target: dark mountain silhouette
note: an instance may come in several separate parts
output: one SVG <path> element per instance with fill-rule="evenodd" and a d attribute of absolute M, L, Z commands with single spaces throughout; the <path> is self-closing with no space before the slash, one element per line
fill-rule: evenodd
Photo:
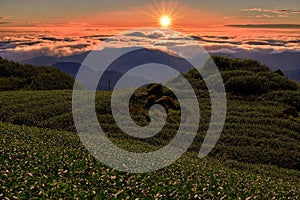
<path fill-rule="evenodd" d="M 107 69 L 109 71 L 115 71 L 119 72 L 123 74 L 133 68 L 147 64 L 157 64 L 161 65 L 168 66 L 179 72 L 184 73 L 194 68 L 191 64 L 184 59 L 158 50 L 138 49 L 139 50 L 134 50 L 128 53 L 123 55 L 115 60 Z M 154 77 L 162 82 L 164 82 L 171 78 L 173 78 L 179 74 L 168 71 L 163 67 L 158 67 L 157 65 L 153 65 L 148 68 L 146 68 L 141 71 L 133 72 L 132 75 L 146 79 L 149 79 L 149 77 Z M 152 67 L 156 67 L 154 71 Z M 199 67 L 201 66 L 196 66 Z"/>
<path fill-rule="evenodd" d="M 300 82 L 300 69 L 296 69 L 298 70 L 290 71 L 285 73 L 288 78 L 295 80 L 299 82 Z"/>
<path fill-rule="evenodd" d="M 117 71 L 107 71 L 105 76 L 101 78 L 101 80 L 98 85 L 97 90 L 109 90 L 113 89 L 112 87 L 116 84 L 120 77 L 122 77 L 122 73 L 121 73 Z M 73 62 L 60 62 L 53 65 L 53 66 L 70 75 L 71 77 L 76 78 L 77 73 L 81 66 L 81 64 Z M 89 82 L 89 80 L 94 80 L 99 78 L 100 74 L 101 71 L 95 71 L 92 69 L 88 67 L 84 66 L 82 71 L 83 75 L 81 78 L 85 80 L 84 83 L 84 87 L 87 89 L 92 89 L 92 82 Z M 140 77 L 128 76 L 125 75 L 125 79 L 130 80 L 135 80 L 135 83 L 138 84 L 142 82 L 147 82 L 149 81 Z M 129 85 L 123 84 L 124 88 L 131 86 Z M 132 85 L 135 86 L 137 85 Z"/>
<path fill-rule="evenodd" d="M 234 53 L 216 53 L 216 55 L 220 55 L 235 58 L 244 58 L 256 60 L 263 64 L 267 65 L 270 69 L 274 71 L 280 69 L 286 74 L 286 76 L 294 80 L 299 81 L 300 79 L 299 73 L 300 59 L 300 52 L 285 52 L 270 54 L 272 53 L 261 51 L 253 51 L 241 50 Z M 48 56 L 44 56 L 22 61 L 22 63 L 26 63 L 34 65 L 45 65 L 54 66 L 74 77 L 77 72 L 80 65 L 79 63 L 82 63 L 86 57 L 90 52 L 84 52 L 84 53 L 58 58 Z M 166 56 L 159 51 L 152 51 L 150 55 L 147 51 L 140 51 L 135 55 L 135 59 L 123 58 L 122 64 L 115 62 L 113 67 L 114 69 L 109 71 L 121 72 L 122 74 L 122 69 L 126 71 L 128 67 L 137 63 L 143 63 L 140 61 L 145 61 L 150 62 L 154 60 L 164 63 L 175 61 L 175 68 L 184 66 L 183 61 L 175 57 Z M 163 81 L 171 77 L 166 76 L 163 70 L 153 71 L 149 70 L 146 75 L 159 76 Z M 142 78 L 143 79 L 147 79 L 147 77 L 142 77 L 138 74 L 133 74 L 133 76 Z M 72 65 L 72 69 L 68 67 Z"/>
<path fill-rule="evenodd" d="M 183 73 L 188 71 L 193 68 L 191 64 L 185 60 L 185 59 L 170 55 L 164 52 L 156 50 L 138 49 L 125 54 L 118 58 L 105 69 L 101 66 L 101 62 L 98 62 L 100 66 L 96 69 L 86 66 L 83 67 L 83 72 L 80 78 L 79 82 L 83 84 L 87 89 L 91 89 L 93 84 L 92 81 L 98 79 L 101 72 L 105 72 L 101 78 L 97 89 L 102 90 L 109 90 L 113 88 L 121 77 L 125 80 L 123 87 L 135 87 L 140 85 L 141 83 L 148 82 L 151 77 L 154 77 L 162 82 L 164 82 L 171 78 L 174 78 L 178 74 L 175 72 L 166 72 L 165 68 L 156 67 L 154 71 L 150 66 L 149 69 L 143 69 L 143 71 L 134 71 L 129 75 L 125 75 L 128 71 L 136 67 L 144 64 L 153 63 L 170 66 L 179 71 Z M 52 65 L 57 68 L 75 78 L 79 69 L 82 64 L 75 62 L 59 62 Z M 84 55 L 76 55 L 76 56 L 64 58 L 61 58 L 61 60 L 74 59 L 80 59 L 84 58 Z M 107 49 L 106 51 L 107 55 L 111 55 L 115 49 Z M 93 52 L 97 55 L 102 53 L 104 52 Z"/>
<path fill-rule="evenodd" d="M 74 78 L 76 78 L 77 73 L 81 65 L 80 63 L 70 62 L 57 62 L 59 63 L 55 63 L 53 66 L 68 74 Z"/>
<path fill-rule="evenodd" d="M 300 77 L 288 75 L 291 71 L 294 71 L 300 69 L 300 52 L 289 52 L 273 53 L 261 51 L 256 51 L 240 50 L 234 53 L 215 53 L 213 54 L 236 58 L 246 59 L 245 58 L 256 60 L 268 66 L 272 70 L 276 70 L 281 69 L 287 76 L 299 81 Z M 21 63 L 35 65 L 35 66 L 46 65 L 50 66 L 60 62 L 67 62 L 82 63 L 83 61 L 90 52 L 90 51 L 83 53 L 59 58 L 47 56 L 38 57 L 22 61 Z M 146 58 L 141 54 L 139 58 L 140 60 Z M 130 63 L 135 61 L 126 60 L 126 62 Z M 163 74 L 158 72 L 157 74 L 159 75 Z M 164 60 L 164 57 L 160 58 Z"/>
<path fill-rule="evenodd" d="M 22 61 L 20 63 L 24 64 L 28 64 L 36 66 L 50 66 L 59 61 L 59 58 L 48 56 L 41 56 L 39 57 L 38 57 Z"/>
<path fill-rule="evenodd" d="M 87 52 L 82 53 L 69 56 L 62 57 L 58 58 L 59 57 L 46 56 L 42 56 L 34 58 L 21 61 L 22 64 L 30 64 L 35 66 L 39 66 L 43 65 L 50 66 L 54 65 L 55 63 L 62 62 L 69 62 L 82 63 L 83 61 L 90 52 L 91 51 L 87 51 Z"/>

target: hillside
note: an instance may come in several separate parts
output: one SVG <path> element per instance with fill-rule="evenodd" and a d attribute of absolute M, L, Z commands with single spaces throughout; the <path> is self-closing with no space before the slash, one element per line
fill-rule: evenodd
<path fill-rule="evenodd" d="M 2 152 L 0 169 L 3 175 L 0 184 L 0 197 L 16 197 L 20 199 L 29 197 L 44 198 L 59 198 L 63 196 L 67 198 L 127 198 L 169 198 L 182 199 L 186 198 L 215 199 L 227 198 L 254 199 L 297 199 L 300 194 L 299 183 L 300 171 L 300 88 L 298 83 L 268 69 L 268 67 L 252 60 L 241 60 L 218 56 L 212 57 L 221 72 L 227 92 L 228 106 L 225 124 L 221 137 L 209 156 L 202 160 L 198 159 L 197 155 L 207 130 L 210 118 L 210 101 L 206 85 L 196 69 L 184 74 L 192 85 L 198 98 L 201 115 L 197 136 L 186 154 L 176 162 L 168 167 L 149 174 L 131 174 L 118 172 L 103 165 L 89 154 L 77 136 L 72 114 L 72 90 L 42 91 L 0 91 L 0 152 Z M 140 139 L 129 136 L 116 125 L 111 110 L 111 91 L 96 91 L 95 108 L 99 122 L 106 134 L 116 145 L 133 152 L 146 152 L 158 149 L 169 143 L 176 133 L 180 119 L 180 113 L 174 108 L 170 107 L 166 125 L 157 135 L 147 139 Z M 154 87 L 145 87 L 136 91 L 130 101 L 131 118 L 138 124 L 147 124 L 149 116 L 141 106 L 149 103 L 149 98 L 145 98 L 145 94 L 149 95 Z M 168 96 L 177 102 L 173 94 L 164 87 L 154 97 L 161 98 Z M 176 78 L 171 80 L 176 84 L 181 84 Z"/>
<path fill-rule="evenodd" d="M 200 161 L 195 154 L 187 154 L 170 166 L 161 170 L 148 174 L 136 174 L 122 173 L 107 167 L 94 159 L 86 150 L 75 133 L 63 132 L 0 123 L 0 143 L 2 155 L 0 159 L 0 168 L 2 176 L 0 180 L 0 198 L 25 199 L 31 198 L 42 199 L 57 199 L 62 198 L 69 199 L 134 199 L 138 198 L 165 199 L 169 198 L 174 199 L 220 199 L 224 198 L 235 199 L 246 199 L 252 197 L 256 199 L 296 199 L 300 196 L 299 183 L 300 171 L 281 169 L 273 166 L 253 165 L 247 165 L 229 160 L 225 162 L 221 162 L 215 159 L 207 158 Z M 135 149 L 144 149 L 151 146 L 140 143 L 135 145 L 130 141 L 114 139 L 115 143 Z"/>
<path fill-rule="evenodd" d="M 269 164 L 287 168 L 300 169 L 300 122 L 300 118 L 286 111 L 290 109 L 297 114 L 300 110 L 300 95 L 299 84 L 271 71 L 265 66 L 251 60 L 239 60 L 221 57 L 213 57 L 219 67 L 224 79 L 228 100 L 228 110 L 224 130 L 218 143 L 210 155 L 222 159 L 231 159 L 249 163 Z M 71 91 L 55 91 L 29 92 L 2 92 L 0 99 L 3 103 L 0 109 L 0 121 L 9 122 L 20 125 L 24 125 L 55 129 L 75 132 L 71 109 Z M 200 75 L 194 70 L 184 75 L 191 81 L 198 96 L 200 108 L 202 112 L 199 132 L 194 144 L 190 147 L 190 151 L 198 151 L 206 132 L 210 114 L 210 105 L 204 81 L 199 83 Z M 97 91 L 96 110 L 98 114 L 98 119 L 109 137 L 121 139 L 133 139 L 122 132 L 116 125 L 112 116 L 110 105 L 111 92 Z M 161 146 L 168 144 L 174 133 L 180 118 L 174 115 L 166 126 L 158 135 L 147 140 L 138 140 L 152 145 Z M 144 111 L 136 110 L 132 117 L 140 124 L 146 123 L 147 118 Z M 130 104 L 135 105 L 146 104 L 145 99 L 132 98 L 138 100 Z M 174 78 L 175 84 L 181 84 Z M 134 94 L 139 97 L 138 93 Z"/>
<path fill-rule="evenodd" d="M 0 91 L 23 90 L 52 90 L 69 89 L 73 89 L 74 80 L 73 78 L 59 70 L 53 67 L 38 67 L 26 64 L 27 65 L 20 64 L 16 62 L 6 60 L 0 58 Z"/>
<path fill-rule="evenodd" d="M 221 73 L 226 90 L 230 95 L 229 97 L 235 96 L 241 98 L 245 97 L 249 100 L 249 96 L 257 97 L 263 94 L 266 94 L 273 91 L 299 91 L 300 87 L 300 84 L 295 81 L 291 80 L 286 77 L 282 75 L 272 71 L 265 65 L 263 65 L 256 61 L 248 59 L 236 59 L 220 56 L 213 56 L 212 58 Z M 206 85 L 203 80 L 202 80 L 200 84 L 196 82 L 202 79 L 201 77 L 197 70 L 193 70 L 185 74 L 185 76 L 192 84 L 195 83 L 194 86 L 196 91 L 201 91 L 206 90 Z M 204 70 L 209 70 L 210 65 L 210 61 L 204 66 Z M 173 80 L 178 85 L 177 79 Z"/>
<path fill-rule="evenodd" d="M 299 58 L 300 54 L 299 52 L 291 52 L 285 51 L 287 52 L 273 53 L 266 52 L 247 50 L 241 50 L 236 52 L 230 53 L 217 53 L 218 55 L 222 55 L 228 57 L 234 58 L 249 59 L 256 60 L 263 64 L 267 65 L 271 70 L 275 71 L 279 69 L 280 69 L 292 79 L 298 81 L 299 83 L 299 76 L 297 77 L 293 76 L 289 76 L 288 73 L 290 72 L 299 70 L 300 62 Z"/>

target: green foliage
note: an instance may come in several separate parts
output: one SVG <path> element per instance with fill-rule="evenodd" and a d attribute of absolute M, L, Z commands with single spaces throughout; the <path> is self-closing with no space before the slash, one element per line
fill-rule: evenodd
<path fill-rule="evenodd" d="M 295 108 L 299 111 L 300 111 L 300 91 L 273 91 L 260 97 L 260 100 L 264 100 L 275 101 L 282 103 L 283 103 L 286 105 L 288 105 Z"/>
<path fill-rule="evenodd" d="M 0 167 L 1 174 L 0 185 L 0 198 L 5 199 L 90 199 L 134 199 L 138 198 L 165 199 L 192 199 L 196 198 L 203 199 L 246 199 L 251 197 L 255 199 L 296 199 L 300 196 L 299 181 L 300 172 L 295 170 L 289 170 L 271 166 L 245 164 L 230 160 L 223 162 L 209 158 L 201 160 L 197 158 L 196 154 L 186 154 L 176 162 L 168 167 L 149 174 L 133 174 L 118 172 L 98 162 L 84 147 L 75 133 L 61 132 L 54 130 L 39 129 L 0 123 L 0 144 L 1 148 Z M 134 149 L 146 150 L 152 147 L 143 143 L 133 145 L 131 141 L 114 139 L 114 143 Z"/>
<path fill-rule="evenodd" d="M 245 59 L 241 60 L 242 59 L 236 59 L 220 56 L 212 56 L 212 58 L 214 62 L 220 71 L 242 70 L 257 72 L 262 72 L 269 71 L 268 67 L 265 65 L 260 64 L 258 61 L 253 60 L 249 59 Z"/>
<path fill-rule="evenodd" d="M 252 76 L 256 74 L 255 72 L 244 70 L 232 70 L 228 71 L 222 71 L 221 73 L 224 84 L 225 83 L 231 78 L 233 77 L 244 76 Z"/>
<path fill-rule="evenodd" d="M 3 78 L 4 77 L 0 78 L 0 91 L 17 90 L 21 89 L 24 85 L 26 81 L 26 79 L 22 78 L 10 77 L 6 78 L 6 77 Z"/>
<path fill-rule="evenodd" d="M 273 72 L 264 72 L 262 73 L 258 73 L 250 75 L 243 75 L 231 76 L 225 84 L 226 90 L 226 91 L 237 95 L 241 94 L 242 95 L 253 95 L 264 94 L 272 91 L 285 90 L 289 90 L 293 91 L 298 90 L 298 86 L 297 83 Z"/>
<path fill-rule="evenodd" d="M 248 95 L 254 95 L 266 93 L 268 90 L 267 83 L 268 85 L 268 79 L 264 77 L 261 77 L 257 75 L 251 75 L 249 76 L 240 76 L 232 77 L 225 83 L 226 89 L 227 92 L 235 94 Z"/>
<path fill-rule="evenodd" d="M 19 90 L 50 90 L 69 89 L 73 89 L 74 79 L 68 75 L 53 67 L 37 67 L 30 65 L 23 65 L 16 62 L 0 59 L 0 91 Z"/>
<path fill-rule="evenodd" d="M 300 96 L 298 91 L 281 91 L 279 92 L 272 92 L 254 99 L 253 101 L 243 100 L 237 100 L 231 97 L 228 102 L 228 111 L 224 130 L 220 139 L 215 149 L 211 152 L 210 156 L 222 159 L 231 159 L 241 161 L 247 163 L 254 163 L 269 164 L 287 168 L 299 169 L 300 159 L 299 149 L 300 143 L 300 125 L 299 120 L 279 118 L 275 115 L 289 107 L 294 107 L 300 103 Z M 71 91 L 18 91 L 14 92 L 0 92 L 0 121 L 9 122 L 16 124 L 70 131 L 75 132 L 76 130 L 73 122 L 71 106 Z M 176 133 L 180 119 L 176 113 L 171 112 L 166 125 L 163 130 L 154 137 L 147 139 L 141 139 L 133 138 L 122 132 L 117 126 L 111 113 L 110 102 L 110 98 L 111 92 L 105 91 L 98 91 L 96 97 L 96 110 L 98 119 L 107 136 L 113 139 L 130 139 L 133 144 L 141 142 L 155 146 L 159 148 L 169 143 Z M 199 96 L 199 104 L 201 108 L 201 119 L 197 136 L 189 151 L 194 152 L 198 152 L 207 130 L 210 118 L 210 106 L 209 99 Z M 144 119 L 143 115 L 137 112 L 133 119 Z"/>
<path fill-rule="evenodd" d="M 247 59 L 242 60 L 240 59 L 236 59 L 219 56 L 212 56 L 212 60 L 208 60 L 206 64 L 202 70 L 209 71 L 213 61 L 220 71 L 225 85 L 226 92 L 227 92 L 233 95 L 243 96 L 244 95 L 258 95 L 265 94 L 272 91 L 287 90 L 294 91 L 299 90 L 299 83 L 298 83 L 276 73 L 269 70 L 266 66 L 259 63 L 259 62 Z M 196 90 L 207 90 L 206 85 L 198 71 L 194 69 L 184 75 L 190 82 Z M 210 82 L 215 82 L 215 78 L 213 75 L 208 77 L 212 81 Z M 175 79 L 170 82 L 178 83 L 178 79 Z"/>
<path fill-rule="evenodd" d="M 129 174 L 117 172 L 96 161 L 87 151 L 81 143 L 77 135 L 72 116 L 72 91 L 8 91 L 0 92 L 0 121 L 9 123 L 0 123 L 0 169 L 2 177 L 0 181 L 0 197 L 12 199 L 41 198 L 51 199 L 66 198 L 91 199 L 116 198 L 162 198 L 185 199 L 189 198 L 212 199 L 236 198 L 243 199 L 255 198 L 260 199 L 297 199 L 300 195 L 299 185 L 300 153 L 300 119 L 291 117 L 280 118 L 276 115 L 290 107 L 300 110 L 300 92 L 298 84 L 269 70 L 264 66 L 255 61 L 233 59 L 213 56 L 221 72 L 228 94 L 228 108 L 225 125 L 220 139 L 208 158 L 200 161 L 196 156 L 206 134 L 210 119 L 210 102 L 206 85 L 197 71 L 193 70 L 185 75 L 191 83 L 198 97 L 201 115 L 198 133 L 187 154 L 174 164 L 164 169 L 148 174 Z M 146 152 L 158 149 L 169 143 L 176 133 L 180 120 L 177 110 L 170 110 L 166 125 L 156 136 L 146 139 L 140 139 L 131 137 L 118 128 L 111 113 L 110 99 L 111 92 L 99 90 L 96 94 L 95 108 L 99 122 L 108 137 L 118 146 L 134 152 Z M 43 90 L 72 88 L 73 81 L 57 70 L 49 67 L 36 67 L 0 60 L 0 90 Z M 143 121 L 143 113 L 136 111 L 131 118 Z M 136 98 L 137 103 L 143 104 L 147 98 Z M 169 80 L 180 86 L 180 81 Z M 70 131 L 61 133 L 57 130 Z M 163 93 L 173 95 L 170 91 Z M 10 123 L 26 126 L 15 126 Z M 181 93 L 186 92 L 183 87 Z M 43 128 L 31 128 L 27 126 Z"/>

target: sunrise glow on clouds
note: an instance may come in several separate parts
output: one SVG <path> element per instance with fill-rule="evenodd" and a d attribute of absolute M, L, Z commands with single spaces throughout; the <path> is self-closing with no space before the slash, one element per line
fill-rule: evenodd
<path fill-rule="evenodd" d="M 8 59 L 22 60 L 39 56 L 46 55 L 58 57 L 80 53 L 92 50 L 101 44 L 108 41 L 113 44 L 114 41 L 111 39 L 111 35 L 90 34 L 85 36 L 63 36 L 59 35 L 35 33 L 34 32 L 25 36 L 8 36 L 4 37 L 0 44 L 0 56 L 10 58 Z M 297 31 L 289 30 L 280 33 L 272 32 L 266 35 L 263 30 L 253 31 L 252 35 L 246 33 L 242 34 L 235 28 L 224 29 L 229 32 L 213 32 L 209 29 L 203 29 L 201 34 L 197 34 L 188 35 L 195 41 L 201 44 L 204 48 L 210 52 L 224 52 L 224 53 L 242 50 L 262 50 L 275 53 L 282 51 L 300 51 L 300 38 Z M 138 37 L 136 32 L 133 29 L 133 34 L 130 34 L 123 38 L 122 43 L 118 41 L 117 45 L 123 45 L 134 44 L 138 45 L 142 44 L 147 45 L 153 45 L 154 48 L 159 42 L 163 42 L 163 36 L 161 36 L 157 33 L 153 33 L 153 36 Z M 185 43 L 191 39 L 190 37 L 175 40 L 172 42 L 181 43 Z"/>
<path fill-rule="evenodd" d="M 265 2 L 249 1 L 238 2 L 233 0 L 223 1 L 198 1 L 194 0 L 188 1 L 148 1 L 142 0 L 110 1 L 106 0 L 98 1 L 93 0 L 87 1 L 79 0 L 69 1 L 63 0 L 43 1 L 31 0 L 25 1 L 9 0 L 0 0 L 0 25 L 1 29 L 0 36 L 0 56 L 15 60 L 22 60 L 44 55 L 60 57 L 79 53 L 91 50 L 113 35 L 128 30 L 141 27 L 160 27 L 159 20 L 162 15 L 169 15 L 172 19 L 172 25 L 168 28 L 188 34 L 210 52 L 232 52 L 242 50 L 261 50 L 269 52 L 300 51 L 300 27 L 270 29 L 266 27 L 255 28 L 247 27 L 230 27 L 226 25 L 267 24 L 300 24 L 300 9 L 296 1 L 285 2 L 276 0 L 271 5 Z M 125 41 L 129 43 L 137 39 L 133 36 Z"/>

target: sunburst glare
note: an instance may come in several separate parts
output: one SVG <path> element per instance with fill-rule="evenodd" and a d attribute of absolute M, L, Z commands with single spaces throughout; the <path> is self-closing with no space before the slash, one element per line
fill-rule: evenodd
<path fill-rule="evenodd" d="M 169 16 L 165 15 L 163 16 L 159 19 L 161 27 L 166 28 L 167 28 L 171 25 L 172 21 L 172 20 Z"/>
<path fill-rule="evenodd" d="M 155 1 L 152 3 L 147 5 L 141 9 L 142 13 L 142 14 L 146 15 L 152 19 L 152 22 L 163 28 L 168 28 L 173 25 L 176 20 L 181 17 L 182 13 L 183 6 L 179 6 L 181 5 L 176 1 Z"/>

